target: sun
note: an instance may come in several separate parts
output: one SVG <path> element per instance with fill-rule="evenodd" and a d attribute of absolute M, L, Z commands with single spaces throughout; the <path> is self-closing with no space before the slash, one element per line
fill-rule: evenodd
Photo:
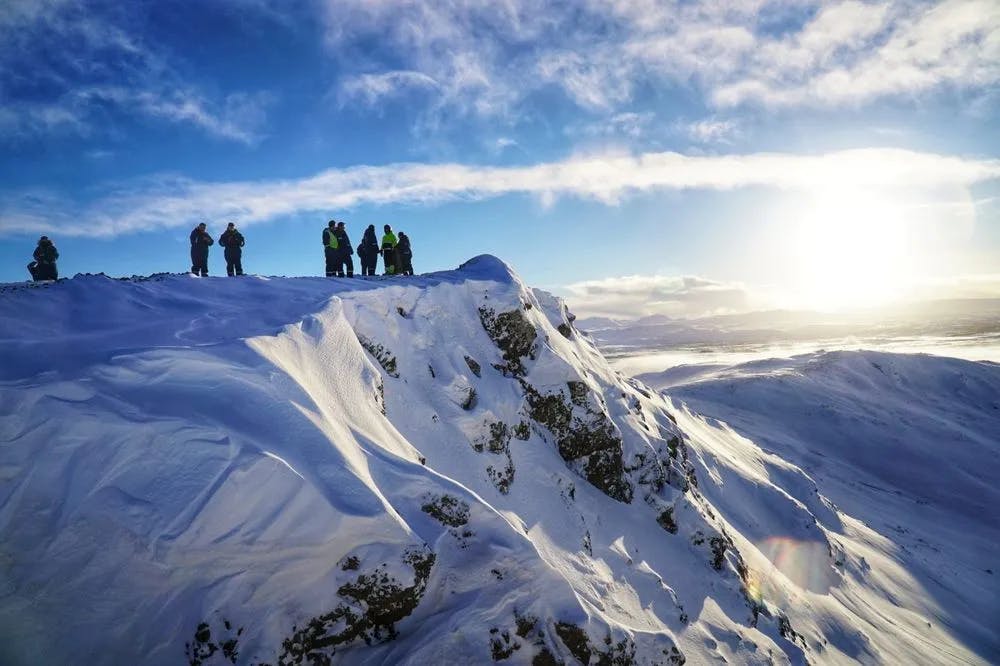
<path fill-rule="evenodd" d="M 910 280 L 914 268 L 904 203 L 879 194 L 862 191 L 830 191 L 818 195 L 797 214 L 786 243 L 795 284 L 789 286 L 800 305 L 811 309 L 828 310 L 874 306 L 899 299 Z"/>

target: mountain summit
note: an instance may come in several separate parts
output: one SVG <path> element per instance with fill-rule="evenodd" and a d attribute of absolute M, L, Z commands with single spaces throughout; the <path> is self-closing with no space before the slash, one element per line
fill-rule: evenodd
<path fill-rule="evenodd" d="M 983 661 L 998 644 L 987 632 L 955 632 L 945 610 L 905 592 L 916 581 L 888 537 L 825 497 L 789 444 L 785 459 L 725 424 L 612 369 L 558 298 L 528 287 L 498 258 L 480 255 L 453 271 L 411 278 L 335 280 L 312 278 L 203 279 L 173 275 L 118 280 L 90 275 L 46 286 L 6 286 L 0 294 L 0 663 L 273 664 L 388 663 L 678 664 L 723 660 L 739 663 Z M 962 584 L 990 585 L 992 573 L 971 573 L 961 552 L 951 562 Z M 976 376 L 975 394 L 988 397 L 1000 384 L 995 367 Z M 831 420 L 820 396 L 813 396 L 814 418 Z M 970 438 L 998 421 L 969 421 Z M 689 393 L 709 405 L 705 391 Z"/>

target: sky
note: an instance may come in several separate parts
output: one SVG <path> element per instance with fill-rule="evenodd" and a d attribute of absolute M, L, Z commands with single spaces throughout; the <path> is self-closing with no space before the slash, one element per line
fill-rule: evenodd
<path fill-rule="evenodd" d="M 926 299 L 1000 297 L 1000 3 L 995 0 L 897 1 L 721 0 L 716 2 L 475 0 L 242 0 L 189 1 L 5 0 L 0 5 L 0 282 L 23 281 L 38 235 L 48 234 L 60 249 L 60 275 L 103 272 L 116 276 L 188 270 L 188 232 L 203 220 L 216 238 L 231 220 L 245 234 L 244 268 L 264 275 L 320 275 L 323 270 L 321 231 L 329 219 L 343 220 L 355 244 L 368 224 L 389 224 L 411 236 L 417 272 L 450 269 L 476 254 L 491 253 L 510 263 L 526 282 L 561 294 L 582 315 L 624 317 L 651 315 L 690 316 L 773 308 L 840 309 Z M 212 274 L 225 274 L 222 253 L 214 247 L 209 264 Z"/>

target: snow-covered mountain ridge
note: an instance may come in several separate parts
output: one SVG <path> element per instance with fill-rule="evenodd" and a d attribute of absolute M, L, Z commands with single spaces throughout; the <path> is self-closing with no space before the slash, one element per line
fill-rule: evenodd
<path fill-rule="evenodd" d="M 670 388 L 665 396 L 613 371 L 557 298 L 527 287 L 499 260 L 480 256 L 454 271 L 413 278 L 362 280 L 158 277 L 127 281 L 87 275 L 45 287 L 4 288 L 0 305 L 0 662 L 67 664 L 579 663 L 840 662 L 983 663 L 996 648 L 995 634 L 956 631 L 934 608 L 897 593 L 915 579 L 886 536 L 825 497 L 791 452 L 786 460 L 728 425 L 700 415 Z M 986 433 L 998 420 L 988 415 L 965 424 L 985 442 L 981 473 L 998 469 Z M 1000 386 L 995 368 L 988 368 L 983 396 Z M 800 571 L 784 566 L 789 543 Z M 982 516 L 982 540 L 997 527 Z"/>

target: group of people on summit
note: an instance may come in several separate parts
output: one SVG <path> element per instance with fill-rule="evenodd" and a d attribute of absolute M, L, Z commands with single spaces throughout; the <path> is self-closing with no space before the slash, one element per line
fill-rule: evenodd
<path fill-rule="evenodd" d="M 385 275 L 413 275 L 412 260 L 412 250 L 408 236 L 401 231 L 398 237 L 386 223 L 380 245 L 377 239 L 374 225 L 368 226 L 357 249 L 363 276 L 375 276 L 378 257 L 382 255 Z M 338 222 L 331 220 L 323 231 L 322 240 L 324 247 L 327 277 L 354 277 L 354 264 L 352 256 L 355 252 L 346 231 L 344 222 Z"/>
<path fill-rule="evenodd" d="M 375 225 L 368 225 L 357 251 L 363 276 L 376 276 L 378 257 L 383 257 L 384 275 L 413 275 L 412 252 L 409 237 L 404 233 L 395 234 L 390 225 L 386 224 L 380 243 L 376 236 Z M 330 220 L 322 235 L 325 259 L 326 277 L 354 277 L 354 263 L 352 257 L 355 251 L 347 234 L 344 222 Z M 59 254 L 52 242 L 47 236 L 41 236 L 34 252 L 34 261 L 28 265 L 28 269 L 35 281 L 59 279 L 56 264 Z M 208 276 L 208 264 L 209 248 L 216 242 L 208 232 L 206 223 L 201 223 L 191 231 L 190 238 L 191 274 L 198 276 Z M 242 264 L 242 249 L 245 245 L 245 238 L 231 221 L 219 239 L 219 244 L 224 248 L 227 276 L 244 276 Z"/>

